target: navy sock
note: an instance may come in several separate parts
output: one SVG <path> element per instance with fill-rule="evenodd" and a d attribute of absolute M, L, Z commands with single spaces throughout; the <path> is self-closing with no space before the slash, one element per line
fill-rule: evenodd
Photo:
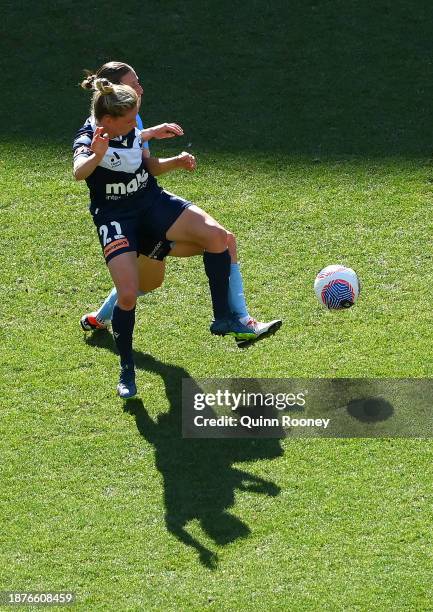
<path fill-rule="evenodd" d="M 135 307 L 131 310 L 123 310 L 116 304 L 113 311 L 112 326 L 114 338 L 120 357 L 121 366 L 128 365 L 133 365 L 132 346 L 132 339 L 135 320 Z"/>
<path fill-rule="evenodd" d="M 204 267 L 209 280 L 209 285 L 210 289 L 214 315 L 215 319 L 225 318 L 230 316 L 230 309 L 228 299 L 230 268 L 231 259 L 228 250 L 218 253 L 210 253 L 205 251 L 203 255 Z"/>

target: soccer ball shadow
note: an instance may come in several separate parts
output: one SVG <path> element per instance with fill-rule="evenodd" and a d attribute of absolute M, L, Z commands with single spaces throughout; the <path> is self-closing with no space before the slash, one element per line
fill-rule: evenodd
<path fill-rule="evenodd" d="M 348 413 L 359 421 L 368 423 L 384 421 L 390 418 L 394 412 L 394 408 L 388 401 L 381 397 L 366 397 L 364 398 L 354 399 L 348 403 L 347 408 Z"/>

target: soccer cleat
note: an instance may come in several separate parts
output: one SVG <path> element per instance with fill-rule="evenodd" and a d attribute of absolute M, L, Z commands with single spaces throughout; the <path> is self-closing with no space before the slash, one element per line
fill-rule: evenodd
<path fill-rule="evenodd" d="M 81 327 L 85 331 L 102 330 L 106 330 L 109 328 L 111 321 L 107 320 L 103 321 L 100 320 L 96 317 L 97 313 L 92 311 L 91 313 L 85 314 L 80 320 Z"/>
<path fill-rule="evenodd" d="M 248 327 L 253 330 L 255 335 L 254 338 L 248 340 L 240 339 L 236 339 L 238 346 L 246 346 L 252 343 L 261 337 L 263 338 L 267 336 L 272 335 L 282 326 L 282 320 L 275 320 L 268 322 L 260 322 L 255 319 L 250 318 L 246 325 Z"/>
<path fill-rule="evenodd" d="M 121 399 L 127 399 L 135 396 L 137 392 L 137 388 L 135 382 L 135 370 L 133 365 L 126 365 L 121 367 L 119 382 L 117 386 L 117 393 Z"/>
<path fill-rule="evenodd" d="M 234 337 L 239 340 L 250 340 L 256 337 L 255 331 L 240 322 L 238 319 L 232 317 L 230 318 L 217 319 L 213 321 L 210 327 L 211 334 L 223 336 L 229 335 Z"/>
<path fill-rule="evenodd" d="M 260 322 L 255 319 L 251 318 L 245 325 L 253 330 L 254 330 L 256 337 L 277 331 L 282 325 L 282 320 L 275 320 L 268 322 Z"/>

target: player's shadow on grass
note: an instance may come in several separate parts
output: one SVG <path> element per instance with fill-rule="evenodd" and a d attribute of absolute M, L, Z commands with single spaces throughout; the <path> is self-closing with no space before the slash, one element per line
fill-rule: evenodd
<path fill-rule="evenodd" d="M 153 421 L 140 398 L 132 399 L 125 403 L 125 411 L 134 416 L 138 431 L 155 449 L 155 461 L 164 481 L 165 518 L 167 529 L 180 541 L 196 550 L 203 565 L 212 569 L 216 567 L 218 557 L 187 530 L 187 524 L 196 519 L 205 533 L 218 545 L 222 546 L 248 536 L 250 532 L 248 525 L 227 510 L 235 504 L 235 490 L 277 497 L 281 489 L 274 483 L 233 466 L 237 462 L 276 458 L 283 454 L 279 439 L 183 439 L 181 406 L 182 388 L 182 378 L 191 378 L 186 370 L 176 365 L 163 363 L 149 355 L 135 351 L 134 357 L 137 368 L 160 375 L 164 382 L 169 411 L 161 414 Z M 111 336 L 107 334 L 93 334 L 86 342 L 91 345 L 115 351 Z M 197 393 L 202 390 L 197 386 Z"/>

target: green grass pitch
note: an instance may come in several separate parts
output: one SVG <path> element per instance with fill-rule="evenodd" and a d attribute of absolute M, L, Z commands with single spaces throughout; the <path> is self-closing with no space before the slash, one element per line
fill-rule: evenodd
<path fill-rule="evenodd" d="M 129 2 L 121 12 L 106 2 L 4 2 L 0 27 L 2 115 L 0 142 L 0 202 L 1 224 L 0 275 L 0 591 L 76 591 L 78 610 L 431 610 L 433 445 L 427 439 L 263 440 L 244 441 L 182 440 L 180 432 L 180 389 L 182 377 L 432 377 L 432 191 L 433 7 L 420 0 L 412 2 L 269 2 Z M 87 207 L 87 187 L 72 180 L 70 144 L 88 110 L 89 96 L 76 87 L 83 68 L 94 68 L 111 58 L 130 62 L 139 72 L 145 91 L 141 113 L 147 126 L 167 120 L 180 122 L 187 135 L 178 141 L 151 143 L 154 155 L 169 156 L 190 144 L 199 164 L 195 173 L 163 176 L 160 184 L 198 203 L 237 235 L 250 312 L 263 320 L 282 316 L 284 325 L 277 335 L 241 352 L 232 341 L 209 335 L 210 303 L 200 258 L 168 261 L 165 285 L 139 302 L 135 340 L 140 395 L 126 412 L 114 392 L 118 366 L 110 336 L 84 336 L 78 325 L 81 314 L 97 306 L 111 287 Z M 311 286 L 316 273 L 323 266 L 341 261 L 357 270 L 364 286 L 358 305 L 345 313 L 330 313 L 318 305 Z"/>

